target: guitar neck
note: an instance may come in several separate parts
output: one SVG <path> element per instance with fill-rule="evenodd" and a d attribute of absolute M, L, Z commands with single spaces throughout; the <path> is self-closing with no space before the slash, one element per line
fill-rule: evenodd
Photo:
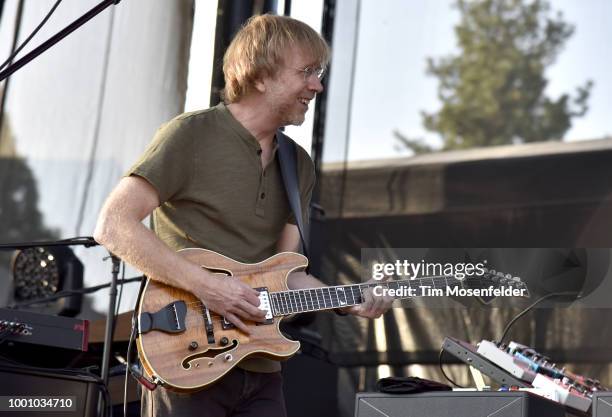
<path fill-rule="evenodd" d="M 426 286 L 433 288 L 443 288 L 461 286 L 462 282 L 452 276 L 434 276 L 414 279 L 398 280 L 382 282 L 357 284 L 282 291 L 270 293 L 274 316 L 284 316 L 299 313 L 320 311 L 346 307 L 361 304 L 363 300 L 363 292 L 369 288 L 379 287 L 394 290 L 404 290 L 394 297 L 400 299 L 413 297 L 415 293 L 419 293 L 419 287 Z"/>

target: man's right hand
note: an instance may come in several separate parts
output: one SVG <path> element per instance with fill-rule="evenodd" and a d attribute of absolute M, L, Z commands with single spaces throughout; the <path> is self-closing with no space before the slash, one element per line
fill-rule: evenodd
<path fill-rule="evenodd" d="M 112 252 L 134 266 L 148 276 L 155 277 L 166 285 L 174 286 L 190 291 L 201 300 L 211 310 L 226 317 L 225 318 L 247 334 L 249 330 L 242 320 L 262 321 L 266 313 L 256 308 L 259 304 L 258 292 L 233 277 L 216 275 L 195 265 L 179 256 L 167 246 L 150 230 L 146 228 L 142 222 L 161 203 L 156 189 L 146 180 L 137 176 L 131 176 L 122 179 L 106 201 L 99 217 L 94 234 L 94 238 Z"/>
<path fill-rule="evenodd" d="M 256 322 L 264 322 L 266 312 L 258 308 L 260 301 L 259 302 L 258 292 L 234 277 L 217 275 L 207 272 L 203 285 L 192 291 L 205 304 L 207 308 L 224 317 L 238 328 L 247 334 L 250 334 L 249 327 L 245 324 L 243 320 L 248 320 Z"/>

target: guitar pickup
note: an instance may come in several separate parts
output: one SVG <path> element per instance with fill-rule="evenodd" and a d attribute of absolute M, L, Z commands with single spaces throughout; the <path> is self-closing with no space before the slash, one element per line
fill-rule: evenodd
<path fill-rule="evenodd" d="M 212 320 L 209 309 L 205 306 L 204 307 L 204 317 L 205 327 L 207 338 L 207 342 L 210 344 L 215 344 L 214 332 L 214 328 Z"/>
<path fill-rule="evenodd" d="M 257 322 L 256 325 L 266 325 L 274 323 L 272 307 L 271 307 L 269 291 L 268 291 L 267 287 L 259 287 L 254 289 L 259 292 L 258 296 L 260 301 L 258 308 L 266 312 L 265 318 L 265 322 Z M 222 319 L 222 326 L 224 330 L 232 329 L 236 327 L 224 317 Z"/>
<path fill-rule="evenodd" d="M 259 297 L 260 303 L 258 308 L 266 312 L 265 318 L 265 322 L 261 323 L 256 323 L 256 325 L 262 325 L 271 324 L 274 322 L 273 318 L 273 314 L 269 292 L 267 287 L 260 287 L 254 289 L 259 292 Z"/>

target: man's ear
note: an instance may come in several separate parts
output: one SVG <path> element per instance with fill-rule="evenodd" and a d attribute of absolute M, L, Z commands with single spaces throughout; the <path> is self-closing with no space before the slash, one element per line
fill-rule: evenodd
<path fill-rule="evenodd" d="M 263 93 L 266 91 L 266 85 L 263 79 L 259 79 L 255 81 L 254 86 L 255 88 L 258 92 Z"/>

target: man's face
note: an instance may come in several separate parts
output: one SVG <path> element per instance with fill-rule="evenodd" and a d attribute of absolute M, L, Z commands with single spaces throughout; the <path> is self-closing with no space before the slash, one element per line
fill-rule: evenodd
<path fill-rule="evenodd" d="M 314 98 L 316 94 L 324 90 L 316 73 L 306 74 L 302 70 L 318 67 L 318 63 L 309 58 L 300 48 L 294 48 L 284 54 L 283 64 L 279 66 L 276 76 L 272 78 L 267 78 L 262 81 L 266 87 L 264 94 L 266 104 L 278 118 L 281 125 L 301 125 L 304 121 L 309 104 Z"/>

